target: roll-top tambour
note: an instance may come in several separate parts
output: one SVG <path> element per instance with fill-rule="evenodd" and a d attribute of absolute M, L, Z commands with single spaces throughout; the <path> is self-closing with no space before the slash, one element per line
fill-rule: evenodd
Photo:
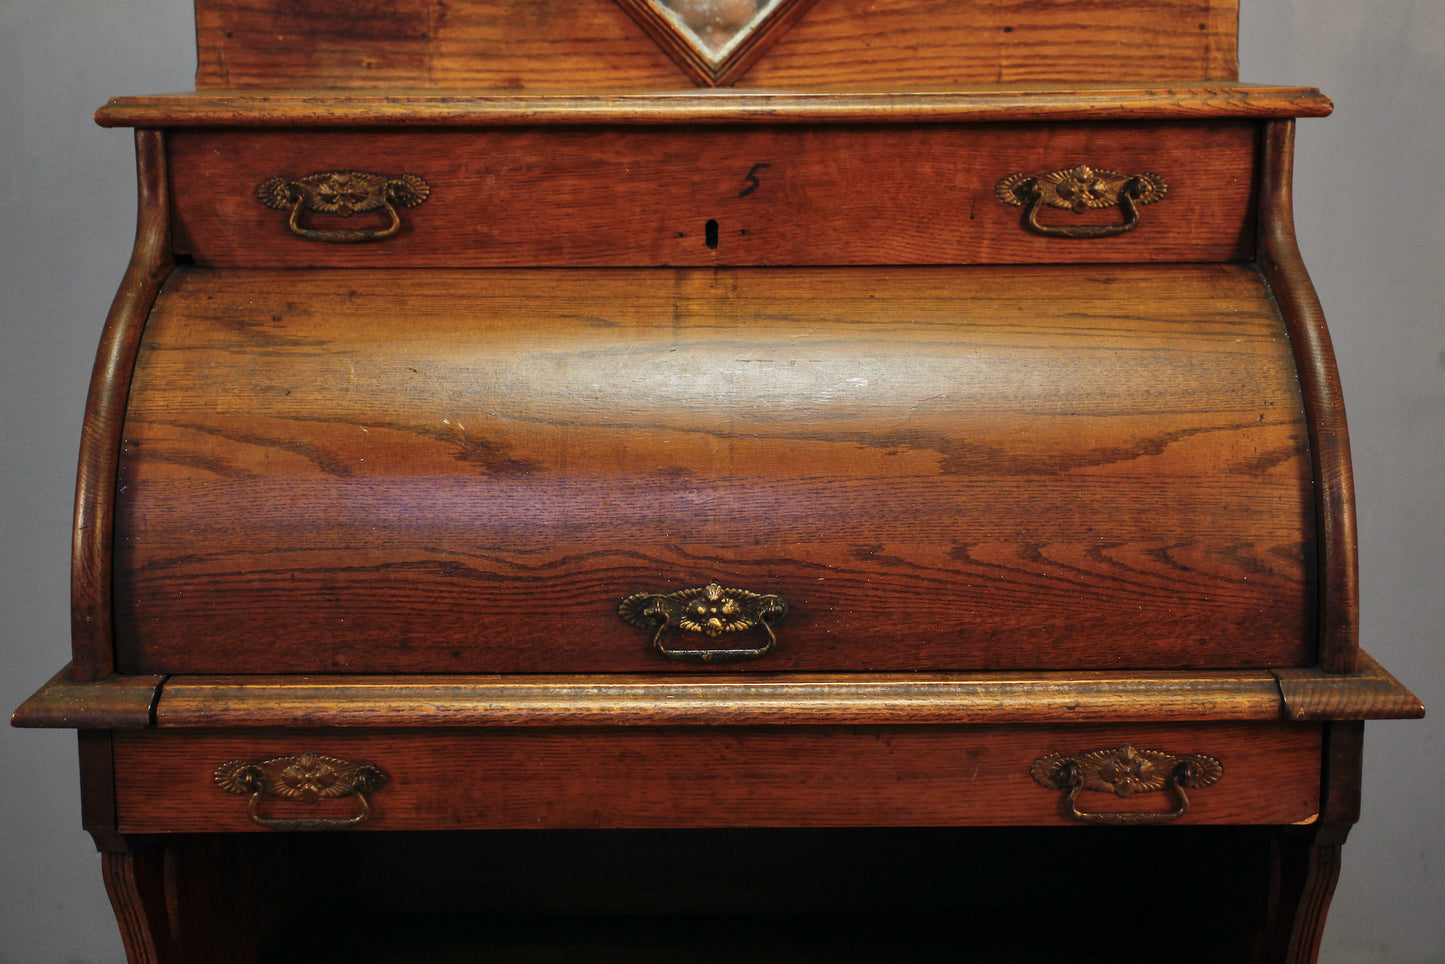
<path fill-rule="evenodd" d="M 625 597 L 719 584 L 783 596 L 789 608 L 770 653 L 735 668 L 812 671 L 1309 665 L 1314 655 L 1315 529 L 1307 430 L 1286 332 L 1257 272 L 1239 265 L 918 268 L 361 271 L 178 270 L 151 315 L 131 387 L 117 492 L 117 660 L 125 673 L 662 671 L 677 667 L 617 615 Z"/>

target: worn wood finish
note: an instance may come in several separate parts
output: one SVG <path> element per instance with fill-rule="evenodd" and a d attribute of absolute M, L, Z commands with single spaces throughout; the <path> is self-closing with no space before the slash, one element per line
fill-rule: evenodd
<path fill-rule="evenodd" d="M 1318 724 L 1249 724 L 998 727 L 711 727 L 361 731 L 322 730 L 124 731 L 115 733 L 120 824 L 125 833 L 257 830 L 245 815 L 250 798 L 222 791 L 212 781 L 215 768 L 230 760 L 260 760 L 309 752 L 379 766 L 391 779 L 370 796 L 369 830 L 508 828 L 1070 825 L 1061 792 L 1043 788 L 1028 775 L 1034 761 L 1052 752 L 1074 753 L 1130 745 L 1180 754 L 1206 753 L 1222 761 L 1224 774 L 1217 783 L 1191 793 L 1191 810 L 1178 824 L 1290 824 L 1313 819 L 1319 806 L 1320 731 Z M 1080 806 L 1103 811 L 1169 810 L 1175 805 L 1165 794 L 1143 793 L 1130 798 L 1091 792 L 1080 796 Z M 358 806 L 353 798 L 310 806 L 264 801 L 267 816 L 348 815 Z"/>
<path fill-rule="evenodd" d="M 1256 274 L 1245 266 L 562 272 L 178 272 L 157 305 L 134 384 L 120 491 L 119 646 L 127 672 L 617 672 L 677 668 L 615 614 L 623 596 L 709 583 L 781 593 L 793 603 L 776 651 L 754 668 L 816 671 L 1301 666 L 1310 663 L 1311 481 L 1288 347 Z"/>
<path fill-rule="evenodd" d="M 418 89 L 414 91 L 232 90 L 113 98 L 94 115 L 100 126 L 177 127 L 469 127 L 601 124 L 634 126 L 765 123 L 774 124 L 819 123 L 879 124 L 965 122 L 1036 122 L 1202 120 L 1244 117 L 1318 117 L 1330 114 L 1333 103 L 1315 88 L 1226 83 L 1170 87 L 1114 84 L 988 85 L 895 91 L 726 90 L 621 92 L 605 98 L 585 90 L 533 92 Z"/>
<path fill-rule="evenodd" d="M 223 266 L 558 266 L 899 264 L 1240 261 L 1253 257 L 1253 171 L 1257 150 L 1257 124 L 1243 119 L 1177 124 L 1131 123 L 1058 124 L 657 128 L 503 128 L 480 131 L 177 131 L 168 138 L 174 183 L 176 248 L 201 264 Z M 257 202 L 257 185 L 274 177 L 294 178 L 328 170 L 420 175 L 431 187 L 426 203 L 401 212 L 401 233 L 371 244 L 328 244 L 297 236 L 288 228 L 288 213 Z M 1166 198 L 1141 209 L 1139 227 L 1116 237 L 1086 240 L 1047 238 L 1024 227 L 1022 210 L 995 197 L 997 182 L 1014 173 L 1043 174 L 1083 163 L 1131 174 L 1157 172 L 1169 185 Z M 1040 216 L 1047 225 L 1119 224 L 1124 215 L 1114 206 L 1081 214 L 1054 210 Z M 380 227 L 388 219 L 381 211 L 349 217 L 309 214 L 304 222 L 318 228 Z"/>
<path fill-rule="evenodd" d="M 1266 125 L 1261 194 L 1259 266 L 1279 305 L 1293 345 L 1306 409 L 1316 488 L 1318 538 L 1320 546 L 1318 584 L 1319 666 L 1329 673 L 1353 673 L 1358 667 L 1359 586 L 1354 491 L 1347 424 L 1338 372 L 1323 311 L 1299 252 L 1294 229 L 1292 188 L 1294 121 L 1275 121 Z"/>
<path fill-rule="evenodd" d="M 148 312 L 173 264 L 170 229 L 169 191 L 162 135 L 155 130 L 139 130 L 135 134 L 139 193 L 137 229 L 132 256 L 105 323 L 91 378 L 82 430 L 75 499 L 71 580 L 72 674 L 79 681 L 102 679 L 113 672 L 112 620 L 114 491 L 120 440 L 131 371 Z"/>
<path fill-rule="evenodd" d="M 163 676 L 111 677 L 103 680 L 75 681 L 72 666 L 68 665 L 12 714 L 11 725 L 19 727 L 51 727 L 85 729 L 134 728 L 149 726 L 153 721 L 152 710 Z"/>
<path fill-rule="evenodd" d="M 498 89 L 565 87 L 616 89 L 687 87 L 693 82 L 614 0 L 508 0 L 446 4 L 430 0 L 339 2 L 307 0 L 197 0 L 198 88 L 239 88 L 274 85 L 278 76 L 311 87 L 459 86 Z M 737 81 L 740 86 L 795 87 L 1038 82 L 1229 80 L 1237 78 L 1237 0 L 1163 0 L 1141 12 L 1132 0 L 1015 0 L 985 4 L 938 0 L 820 0 Z"/>
<path fill-rule="evenodd" d="M 1358 671 L 1351 674 L 1328 673 L 1316 667 L 1295 669 L 1275 669 L 1272 674 L 1278 679 L 1287 718 L 1297 720 L 1350 720 L 1422 718 L 1425 711 L 1420 700 L 1366 652 L 1360 651 Z"/>
<path fill-rule="evenodd" d="M 752 675 L 741 679 L 704 675 L 680 677 L 619 676 L 189 677 L 170 677 L 155 717 L 158 727 L 214 728 L 299 725 L 317 727 L 768 725 L 989 723 L 1005 724 L 1243 720 L 1278 720 L 1283 715 L 1279 690 L 1269 672 L 1261 672 L 929 675 L 925 674 Z"/>

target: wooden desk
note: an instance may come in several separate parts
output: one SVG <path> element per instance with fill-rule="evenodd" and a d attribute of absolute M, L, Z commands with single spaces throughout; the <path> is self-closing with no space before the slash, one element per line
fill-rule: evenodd
<path fill-rule="evenodd" d="M 1292 238 L 1290 180 L 1294 118 L 1329 113 L 1318 91 L 1235 82 L 1231 6 L 1189 4 L 1062 29 L 1054 4 L 1013 11 L 903 2 L 766 4 L 736 42 L 703 31 L 682 7 L 632 3 L 409 4 L 337 15 L 278 2 L 198 5 L 198 92 L 112 101 L 99 122 L 137 128 L 141 223 L 134 257 L 104 334 L 87 416 L 77 500 L 74 661 L 16 713 L 16 724 L 79 729 L 86 812 L 132 961 L 551 959 L 774 960 L 1082 959 L 1313 960 L 1358 795 L 1362 720 L 1420 716 L 1419 701 L 1358 649 L 1352 497 L 1343 410 L 1323 318 Z"/>

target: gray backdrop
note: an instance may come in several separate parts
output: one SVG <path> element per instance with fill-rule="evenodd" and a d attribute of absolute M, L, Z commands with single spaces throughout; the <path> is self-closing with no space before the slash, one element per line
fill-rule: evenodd
<path fill-rule="evenodd" d="M 1445 3 L 1435 0 L 1243 0 L 1241 76 L 1250 81 L 1317 85 L 1336 100 L 1334 118 L 1301 122 L 1297 169 L 1299 240 L 1331 321 L 1352 427 L 1362 549 L 1364 645 L 1436 710 L 1432 720 L 1368 725 L 1364 817 L 1351 838 L 1326 937 L 1324 961 L 1434 964 L 1445 961 L 1445 903 L 1441 897 L 1445 788 L 1445 675 L 1436 652 L 1445 631 L 1445 320 L 1445 192 L 1436 163 L 1445 144 Z M 190 3 L 181 0 L 0 0 L 0 312 L 0 413 L 0 666 L 0 705 L 7 713 L 64 663 L 68 650 L 68 550 L 72 483 L 83 400 L 100 326 L 127 259 L 134 221 L 131 135 L 93 127 L 90 113 L 110 95 L 190 89 L 195 62 Z M 122 962 L 122 953 L 89 838 L 80 829 L 74 738 L 69 732 L 0 730 L 0 963 Z"/>

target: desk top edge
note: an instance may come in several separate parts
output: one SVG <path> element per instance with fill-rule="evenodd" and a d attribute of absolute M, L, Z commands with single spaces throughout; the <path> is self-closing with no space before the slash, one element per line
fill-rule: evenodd
<path fill-rule="evenodd" d="M 114 98 L 96 112 L 96 122 L 104 127 L 453 127 L 519 125 L 639 125 L 759 123 L 911 123 L 1136 120 L 1202 120 L 1245 117 L 1262 118 L 1323 117 L 1333 110 L 1332 102 L 1315 88 L 1219 83 L 1206 86 L 1122 85 L 967 86 L 923 89 L 818 90 L 698 89 L 641 92 L 438 90 L 246 89 Z"/>

